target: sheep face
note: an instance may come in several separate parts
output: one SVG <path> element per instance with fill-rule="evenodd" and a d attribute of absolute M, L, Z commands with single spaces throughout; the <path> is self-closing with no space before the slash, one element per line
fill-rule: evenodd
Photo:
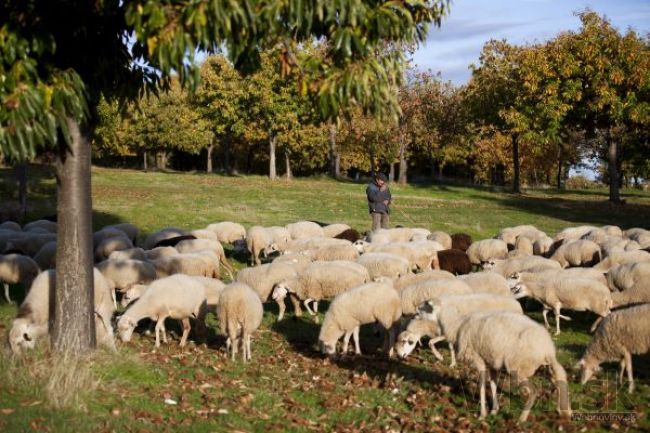
<path fill-rule="evenodd" d="M 577 365 L 581 372 L 581 377 L 580 381 L 582 385 L 586 384 L 594 375 L 601 370 L 600 366 L 596 361 L 585 358 L 582 358 Z"/>
<path fill-rule="evenodd" d="M 335 355 L 336 351 L 336 342 L 332 343 L 334 344 L 330 343 L 320 340 L 318 341 L 319 351 L 323 354 L 328 356 L 332 356 Z"/>
<path fill-rule="evenodd" d="M 375 276 L 372 281 L 374 282 L 381 283 L 393 283 L 393 280 L 385 276 Z"/>
<path fill-rule="evenodd" d="M 519 299 L 530 295 L 530 291 L 529 288 L 523 283 L 519 282 L 514 285 L 514 286 L 511 290 L 516 299 Z"/>
<path fill-rule="evenodd" d="M 507 283 L 510 290 L 513 291 L 516 285 L 521 282 L 521 276 L 518 272 L 514 272 L 507 280 Z"/>
<path fill-rule="evenodd" d="M 278 253 L 282 253 L 282 252 L 277 243 L 273 243 L 263 249 L 262 252 L 265 258 L 267 258 L 272 255 Z"/>
<path fill-rule="evenodd" d="M 22 319 L 16 319 L 14 322 L 9 334 L 9 340 L 11 349 L 13 353 L 18 354 L 23 350 L 30 350 L 34 348 L 35 340 L 33 333 L 32 325 Z"/>
<path fill-rule="evenodd" d="M 491 259 L 486 262 L 482 263 L 482 266 L 483 270 L 490 270 L 495 268 L 497 263 L 498 262 L 494 259 Z"/>
<path fill-rule="evenodd" d="M 129 288 L 125 291 L 122 297 L 121 302 L 122 307 L 125 307 L 135 300 L 138 299 L 147 287 L 147 286 L 139 284 L 134 284 Z"/>
<path fill-rule="evenodd" d="M 272 299 L 278 302 L 286 298 L 287 294 L 290 292 L 284 283 L 279 283 L 274 289 L 272 295 Z"/>
<path fill-rule="evenodd" d="M 436 321 L 440 311 L 440 306 L 436 302 L 432 301 L 426 301 L 417 307 L 417 312 L 415 318 L 432 321 Z"/>
<path fill-rule="evenodd" d="M 119 320 L 117 326 L 119 335 L 121 340 L 125 342 L 129 342 L 131 340 L 132 334 L 137 324 L 133 319 L 128 316 L 124 315 Z"/>
<path fill-rule="evenodd" d="M 399 358 L 404 359 L 414 350 L 416 346 L 419 342 L 419 338 L 415 335 L 408 331 L 403 331 L 398 337 L 395 345 L 395 349 Z"/>
<path fill-rule="evenodd" d="M 359 254 L 363 254 L 369 244 L 368 242 L 360 239 L 360 240 L 355 241 L 352 245 L 356 248 L 359 253 Z"/>

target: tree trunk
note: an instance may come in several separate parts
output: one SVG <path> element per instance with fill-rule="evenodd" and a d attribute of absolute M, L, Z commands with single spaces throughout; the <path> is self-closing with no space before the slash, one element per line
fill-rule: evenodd
<path fill-rule="evenodd" d="M 389 175 L 388 175 L 390 183 L 391 182 L 393 182 L 395 178 L 395 164 L 391 162 L 389 165 Z"/>
<path fill-rule="evenodd" d="M 336 141 L 336 127 L 333 123 L 329 125 L 329 142 L 330 146 L 329 157 L 329 169 L 331 177 L 338 178 L 340 174 L 340 156 L 338 152 Z"/>
<path fill-rule="evenodd" d="M 61 353 L 80 354 L 95 348 L 93 265 L 91 181 L 89 131 L 80 129 L 79 123 L 72 119 L 67 120 L 72 139 L 69 149 L 64 143 L 60 143 L 56 165 L 57 177 L 57 208 L 58 224 L 56 258 L 56 283 L 50 306 L 51 342 L 54 350 Z"/>
<path fill-rule="evenodd" d="M 211 173 L 213 172 L 212 155 L 212 154 L 214 147 L 213 143 L 207 147 L 207 166 L 206 171 L 207 173 Z"/>
<path fill-rule="evenodd" d="M 562 188 L 562 182 L 561 184 L 562 176 L 563 156 L 563 150 L 560 146 L 558 158 L 558 162 L 557 179 L 556 178 L 557 185 L 557 189 L 559 192 Z"/>
<path fill-rule="evenodd" d="M 233 171 L 231 165 L 231 158 L 230 151 L 231 153 L 230 147 L 231 147 L 229 139 L 225 139 L 224 142 L 224 169 L 225 173 L 229 174 L 229 175 L 233 173 Z"/>
<path fill-rule="evenodd" d="M 618 154 L 617 142 L 611 137 L 611 128 L 608 128 L 606 134 L 606 138 L 608 146 L 608 166 L 610 185 L 609 200 L 614 203 L 620 203 L 619 184 L 619 177 L 617 164 Z"/>
<path fill-rule="evenodd" d="M 406 141 L 400 133 L 400 138 L 399 161 L 399 166 L 398 183 L 401 185 L 405 185 L 407 182 L 407 172 L 408 166 L 407 168 L 406 151 Z"/>
<path fill-rule="evenodd" d="M 277 177 L 276 170 L 276 136 L 269 131 L 269 155 L 270 159 L 269 164 L 269 178 L 274 181 Z"/>
<path fill-rule="evenodd" d="M 15 166 L 15 173 L 18 189 L 18 200 L 21 218 L 25 221 L 27 210 L 27 162 L 23 162 L 19 163 Z"/>
<path fill-rule="evenodd" d="M 438 176 L 437 174 L 438 181 L 442 181 L 443 179 L 443 169 L 444 167 L 442 163 L 440 161 L 438 164 Z"/>
<path fill-rule="evenodd" d="M 143 169 L 145 172 L 148 168 L 148 158 L 147 151 L 144 151 L 143 154 Z"/>
<path fill-rule="evenodd" d="M 286 180 L 291 180 L 293 176 L 292 177 L 292 173 L 290 163 L 289 153 L 287 149 L 286 148 L 284 152 L 285 160 L 285 167 L 286 169 L 285 174 Z"/>
<path fill-rule="evenodd" d="M 521 193 L 520 182 L 520 168 L 519 151 L 519 147 L 518 138 L 516 134 L 512 134 L 512 146 L 514 171 L 513 176 L 513 193 Z"/>

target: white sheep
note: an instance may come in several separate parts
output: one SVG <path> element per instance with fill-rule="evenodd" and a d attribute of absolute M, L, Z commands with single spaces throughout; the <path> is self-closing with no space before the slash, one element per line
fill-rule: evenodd
<path fill-rule="evenodd" d="M 514 245 L 516 251 L 520 251 L 528 255 L 534 255 L 534 248 L 533 243 L 528 237 L 522 236 L 518 236 Z"/>
<path fill-rule="evenodd" d="M 507 296 L 511 295 L 511 289 L 506 278 L 495 272 L 485 271 L 466 274 L 468 275 L 460 275 L 455 277 L 468 285 L 474 293 L 487 293 L 495 295 Z"/>
<path fill-rule="evenodd" d="M 505 241 L 497 239 L 486 239 L 474 242 L 473 242 L 466 251 L 471 263 L 476 265 L 480 265 L 493 259 L 505 259 L 508 255 L 508 247 Z"/>
<path fill-rule="evenodd" d="M 600 228 L 609 236 L 623 237 L 623 232 L 621 228 L 619 226 L 613 225 L 606 225 Z"/>
<path fill-rule="evenodd" d="M 284 248 L 280 249 L 276 244 L 272 245 L 272 250 L 280 250 L 286 253 L 293 253 L 305 251 L 317 248 L 323 248 L 339 246 L 350 246 L 351 244 L 347 239 L 327 238 L 322 236 L 320 237 L 311 237 L 292 240 L 287 243 Z"/>
<path fill-rule="evenodd" d="M 585 278 L 545 278 L 516 284 L 513 291 L 517 298 L 528 296 L 533 298 L 543 304 L 543 316 L 545 324 L 549 328 L 547 316 L 549 310 L 553 310 L 556 322 L 556 335 L 560 335 L 560 319 L 571 320 L 569 317 L 561 315 L 561 308 L 577 311 L 591 311 L 601 317 L 592 325 L 592 332 L 600 321 L 610 313 L 613 303 L 610 291 L 606 285 L 596 280 Z"/>
<path fill-rule="evenodd" d="M 564 243 L 551 255 L 550 259 L 559 262 L 563 269 L 569 266 L 592 266 L 598 263 L 601 259 L 601 253 L 599 245 L 593 241 L 585 240 L 576 240 Z"/>
<path fill-rule="evenodd" d="M 323 232 L 323 236 L 332 238 L 351 228 L 348 224 L 335 223 L 337 224 L 330 224 L 322 227 Z"/>
<path fill-rule="evenodd" d="M 452 273 L 447 271 L 441 270 L 430 270 L 415 274 L 410 274 L 400 277 L 394 281 L 394 286 L 396 290 L 400 291 L 410 285 L 429 280 L 442 279 L 453 279 L 456 277 Z"/>
<path fill-rule="evenodd" d="M 269 253 L 269 249 L 274 242 L 274 236 L 272 231 L 268 228 L 260 226 L 253 226 L 248 229 L 246 237 L 246 242 L 247 248 L 251 255 L 251 264 L 259 266 L 261 263 L 259 255 L 263 254 L 266 259 Z"/>
<path fill-rule="evenodd" d="M 515 285 L 520 282 L 524 282 L 554 278 L 585 278 L 595 280 L 603 284 L 607 284 L 607 280 L 603 272 L 599 270 L 591 268 L 579 268 L 567 268 L 559 270 L 546 270 L 538 272 L 514 272 L 507 280 L 507 285 L 510 290 L 514 289 Z"/>
<path fill-rule="evenodd" d="M 430 280 L 417 283 L 406 287 L 400 293 L 400 297 L 402 305 L 402 311 L 405 316 L 417 314 L 418 306 L 427 301 L 433 300 L 445 295 L 451 295 L 472 294 L 473 292 L 470 286 L 461 280 L 455 279 L 439 279 L 437 280 Z"/>
<path fill-rule="evenodd" d="M 379 229 L 371 233 L 368 240 L 373 243 L 409 242 L 415 240 L 426 240 L 427 236 L 431 234 L 429 230 L 421 228 L 413 228 L 399 227 L 401 228 Z"/>
<path fill-rule="evenodd" d="M 451 237 L 448 233 L 441 231 L 435 231 L 428 235 L 426 239 L 437 242 L 445 249 L 452 249 L 452 241 Z"/>
<path fill-rule="evenodd" d="M 129 223 L 119 223 L 111 225 L 104 227 L 107 229 L 116 229 L 122 232 L 135 244 L 137 236 L 139 235 L 140 231 L 136 225 Z"/>
<path fill-rule="evenodd" d="M 38 264 L 34 260 L 27 256 L 18 254 L 8 254 L 6 255 L 0 255 L 0 281 L 3 285 L 5 298 L 8 303 L 13 303 L 10 297 L 9 288 L 9 284 L 23 284 L 26 293 L 33 282 L 38 275 L 40 271 Z"/>
<path fill-rule="evenodd" d="M 231 279 L 233 279 L 233 275 L 234 269 L 227 259 L 223 247 L 219 241 L 207 239 L 187 239 L 179 242 L 175 247 L 179 253 L 188 253 L 206 250 L 212 251 L 219 259 L 219 261 L 224 267 L 228 273 Z"/>
<path fill-rule="evenodd" d="M 118 237 L 112 237 L 103 239 L 95 249 L 94 256 L 95 254 L 95 260 L 99 262 L 108 258 L 110 254 L 114 251 L 124 250 L 129 249 L 134 247 L 131 240 L 124 234 Z"/>
<path fill-rule="evenodd" d="M 498 413 L 498 407 L 496 376 L 492 373 L 505 368 L 515 383 L 528 391 L 528 398 L 518 422 L 525 422 L 536 399 L 536 393 L 529 379 L 542 366 L 547 365 L 551 368 L 553 379 L 558 390 L 558 412 L 568 418 L 571 414 L 568 391 L 567 375 L 563 367 L 557 360 L 555 347 L 549 334 L 543 327 L 524 315 L 515 313 L 487 313 L 470 315 L 459 330 L 457 343 L 459 360 L 466 361 L 479 372 L 480 382 L 480 418 L 487 416 L 486 399 L 486 379 L 490 382 L 492 398 L 492 414 Z"/>
<path fill-rule="evenodd" d="M 227 348 L 231 354 L 231 359 L 234 360 L 237 353 L 238 347 L 241 341 L 243 361 L 248 361 L 252 359 L 251 350 L 251 334 L 260 327 L 263 316 L 263 306 L 256 292 L 246 284 L 235 282 L 225 287 L 221 294 L 217 310 L 221 332 L 227 336 Z"/>
<path fill-rule="evenodd" d="M 640 262 L 636 263 L 628 263 L 610 268 L 607 273 L 607 283 L 611 290 L 625 291 L 632 288 L 637 285 L 642 284 L 650 287 L 650 262 Z"/>
<path fill-rule="evenodd" d="M 206 229 L 216 234 L 218 241 L 224 243 L 233 244 L 239 240 L 245 239 L 247 234 L 245 228 L 240 224 L 227 221 L 223 221 L 225 222 L 214 223 L 207 226 Z"/>
<path fill-rule="evenodd" d="M 218 304 L 220 296 L 226 284 L 217 279 L 205 277 L 193 276 L 188 276 L 197 281 L 203 285 L 206 291 L 206 301 L 209 309 L 215 309 Z M 127 289 L 123 294 L 121 302 L 122 307 L 126 307 L 137 299 L 141 297 L 143 293 L 147 290 L 149 286 L 145 284 L 134 284 Z"/>
<path fill-rule="evenodd" d="M 572 227 L 566 228 L 559 232 L 553 237 L 554 241 L 562 241 L 566 242 L 579 239 L 591 231 L 598 228 L 597 227 L 588 225 Z"/>
<path fill-rule="evenodd" d="M 128 290 L 132 285 L 139 284 L 147 284 L 156 279 L 157 275 L 156 268 L 150 263 L 138 260 L 117 260 L 109 259 L 95 265 L 106 279 L 112 288 L 121 292 Z"/>
<path fill-rule="evenodd" d="M 23 226 L 23 231 L 29 231 L 34 228 L 39 227 L 37 228 L 42 228 L 46 230 L 51 233 L 57 233 L 57 223 L 52 221 L 46 220 L 42 220 L 38 220 L 28 223 Z"/>
<path fill-rule="evenodd" d="M 389 334 L 385 346 L 390 356 L 394 346 L 395 330 L 394 326 L 399 320 L 402 313 L 399 295 L 389 282 L 375 282 L 365 284 L 340 294 L 332 301 L 323 321 L 318 338 L 319 346 L 322 353 L 332 356 L 336 351 L 336 345 L 339 338 L 344 337 L 343 348 L 343 354 L 347 353 L 350 336 L 354 338 L 355 353 L 361 354 L 359 342 L 359 331 L 361 325 L 378 322 Z"/>
<path fill-rule="evenodd" d="M 523 314 L 521 306 L 518 301 L 511 296 L 504 296 L 481 293 L 475 294 L 444 295 L 420 304 L 417 309 L 417 315 L 423 319 L 436 322 L 444 338 L 448 342 L 451 358 L 450 368 L 457 364 L 453 345 L 456 344 L 459 328 L 467 317 L 475 313 L 480 313 L 500 311 Z"/>
<path fill-rule="evenodd" d="M 169 228 L 165 228 L 152 233 L 146 237 L 142 247 L 146 250 L 149 250 L 153 248 L 160 242 L 164 240 L 169 239 L 176 237 L 188 235 L 189 234 L 186 230 L 170 227 Z"/>
<path fill-rule="evenodd" d="M 594 266 L 594 268 L 606 271 L 617 265 L 641 262 L 650 262 L 650 252 L 642 250 L 632 250 L 630 251 L 618 251 L 610 252 L 607 258 L 606 258 Z"/>
<path fill-rule="evenodd" d="M 190 318 L 196 318 L 199 325 L 203 328 L 205 316 L 207 311 L 206 294 L 204 285 L 187 275 L 177 274 L 152 282 L 140 297 L 125 312 L 118 321 L 117 326 L 121 340 L 129 343 L 133 332 L 139 321 L 146 317 L 156 322 L 155 333 L 156 338 L 155 346 L 160 348 L 160 333 L 162 330 L 163 340 L 167 344 L 167 339 L 164 326 L 164 322 L 166 318 L 182 320 L 183 332 L 180 342 L 182 348 L 185 344 L 191 328 Z"/>
<path fill-rule="evenodd" d="M 546 255 L 551 249 L 554 243 L 553 239 L 548 236 L 543 236 L 533 241 L 533 254 L 541 256 Z"/>
<path fill-rule="evenodd" d="M 535 227 L 531 225 L 522 225 L 518 226 L 512 227 L 507 227 L 501 230 L 495 237 L 495 239 L 501 240 L 510 246 L 514 246 L 516 242 L 517 237 L 523 234 L 527 234 L 524 236 L 529 236 L 536 237 L 538 233 L 543 233 Z"/>
<path fill-rule="evenodd" d="M 309 260 L 314 261 L 330 261 L 339 260 L 356 261 L 359 256 L 358 250 L 352 245 L 334 245 L 330 246 L 325 246 L 307 250 L 298 254 L 308 257 Z"/>
<path fill-rule="evenodd" d="M 0 230 L 6 230 L 18 232 L 22 232 L 22 230 L 21 226 L 17 223 L 13 221 L 7 221 L 0 223 Z"/>
<path fill-rule="evenodd" d="M 415 316 L 409 323 L 406 329 L 397 336 L 395 346 L 395 352 L 399 358 L 404 359 L 413 351 L 417 344 L 421 344 L 421 337 L 429 337 L 429 347 L 436 358 L 441 361 L 443 358 L 436 348 L 434 344 L 445 339 L 441 332 L 439 325 L 436 321 L 428 320 Z"/>
<path fill-rule="evenodd" d="M 623 236 L 629 239 L 635 240 L 636 242 L 640 238 L 650 233 L 650 231 L 645 229 L 636 227 L 637 228 L 632 228 L 628 229 L 623 232 Z"/>
<path fill-rule="evenodd" d="M 218 241 L 218 237 L 216 233 L 210 230 L 206 229 L 198 229 L 190 231 L 190 235 L 191 235 L 198 239 L 208 239 Z M 244 236 L 243 238 L 237 240 L 242 240 L 246 237 Z"/>
<path fill-rule="evenodd" d="M 108 257 L 109 260 L 126 260 L 133 259 L 138 260 L 145 261 L 149 259 L 145 251 L 141 248 L 137 247 L 127 249 L 123 250 L 119 250 L 111 252 Z M 168 248 L 168 247 L 159 247 L 162 248 Z M 174 247 L 169 247 L 170 249 Z"/>
<path fill-rule="evenodd" d="M 39 274 L 34 281 L 18 311 L 17 317 L 13 322 L 9 335 L 9 340 L 11 348 L 14 353 L 19 353 L 24 349 L 33 349 L 38 338 L 48 334 L 49 327 L 51 295 L 55 289 L 55 270 L 48 270 Z M 94 287 L 94 307 L 96 340 L 98 344 L 103 345 L 113 350 L 115 349 L 114 337 L 111 319 L 115 309 L 109 285 L 98 270 L 94 269 L 93 273 Z"/>
<path fill-rule="evenodd" d="M 272 260 L 272 263 L 289 263 L 297 265 L 307 265 L 313 261 L 310 253 L 315 250 L 308 250 L 299 253 L 295 253 L 281 254 L 276 257 Z"/>
<path fill-rule="evenodd" d="M 370 276 L 366 268 L 358 264 L 344 261 L 327 261 L 325 262 L 314 262 L 298 272 L 296 276 L 279 282 L 273 290 L 272 297 L 280 306 L 278 320 L 282 320 L 284 313 L 284 298 L 288 295 L 294 296 L 303 302 L 310 315 L 314 316 L 318 323 L 318 301 L 325 299 L 331 299 L 344 291 L 361 285 L 370 281 Z M 314 303 L 313 312 L 309 305 L 310 301 Z"/>
<path fill-rule="evenodd" d="M 384 253 L 393 254 L 404 258 L 408 260 L 410 265 L 410 270 L 419 270 L 424 271 L 432 269 L 432 263 L 436 257 L 436 253 L 439 249 L 432 248 L 427 245 L 421 245 L 415 242 L 407 242 L 385 243 L 376 244 L 363 241 L 357 241 L 354 246 L 361 252 L 368 253 Z M 428 241 L 430 242 L 442 248 L 442 246 L 432 241 Z"/>
<path fill-rule="evenodd" d="M 56 240 L 56 234 L 52 233 L 20 233 L 19 237 L 15 237 L 8 241 L 5 245 L 4 251 L 11 250 L 18 250 L 25 254 L 33 257 L 45 244 Z"/>
<path fill-rule="evenodd" d="M 292 240 L 304 239 L 314 237 L 325 237 L 323 228 L 316 223 L 309 221 L 300 221 L 295 223 L 287 224 L 286 228 L 290 235 Z"/>
<path fill-rule="evenodd" d="M 218 257 L 211 251 L 204 250 L 190 253 L 187 253 L 164 257 L 149 261 L 154 265 L 158 277 L 164 277 L 176 274 L 184 274 L 194 276 L 201 276 L 215 278 L 219 278 L 220 273 L 219 268 L 220 263 Z"/>
<path fill-rule="evenodd" d="M 628 381 L 628 392 L 633 394 L 635 387 L 632 364 L 632 355 L 640 355 L 650 351 L 650 304 L 644 304 L 615 311 L 602 321 L 578 365 L 581 369 L 581 384 L 587 383 L 594 374 L 600 370 L 600 364 L 604 362 L 619 362 L 620 367 L 619 376 L 619 383 L 622 384 L 625 371 L 627 371 Z"/>
<path fill-rule="evenodd" d="M 365 267 L 369 272 L 371 279 L 383 276 L 394 280 L 410 273 L 410 264 L 408 260 L 400 256 L 386 253 L 367 253 L 362 255 L 357 259 L 357 263 Z"/>
<path fill-rule="evenodd" d="M 157 247 L 150 250 L 146 250 L 144 252 L 146 260 L 154 260 L 166 257 L 174 256 L 179 254 L 178 250 L 171 246 L 160 246 L 162 247 Z"/>
<path fill-rule="evenodd" d="M 538 272 L 546 270 L 558 270 L 562 269 L 559 263 L 556 261 L 537 256 L 528 256 L 521 258 L 511 258 L 503 260 L 494 259 L 489 261 L 482 266 L 484 270 L 492 271 L 498 273 L 504 277 L 508 277 L 516 272 Z"/>

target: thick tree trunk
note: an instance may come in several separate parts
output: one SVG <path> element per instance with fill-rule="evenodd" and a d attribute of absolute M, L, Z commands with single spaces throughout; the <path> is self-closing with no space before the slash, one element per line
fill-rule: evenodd
<path fill-rule="evenodd" d="M 270 159 L 269 164 L 269 178 L 274 181 L 277 177 L 276 168 L 276 136 L 269 131 L 269 155 Z"/>
<path fill-rule="evenodd" d="M 291 180 L 293 176 L 292 175 L 289 154 L 288 150 L 285 149 L 284 153 L 285 159 L 285 176 L 287 180 Z"/>
<path fill-rule="evenodd" d="M 618 153 L 617 142 L 612 137 L 611 132 L 611 128 L 608 128 L 606 136 L 608 147 L 608 168 L 610 184 L 609 200 L 614 203 L 619 203 L 620 201 L 619 187 L 618 160 Z"/>
<path fill-rule="evenodd" d="M 340 173 L 340 156 L 338 152 L 336 141 L 336 127 L 333 123 L 329 125 L 329 167 L 330 176 L 335 178 L 339 177 Z"/>
<path fill-rule="evenodd" d="M 401 185 L 405 185 L 407 182 L 407 172 L 408 166 L 407 168 L 406 151 L 406 141 L 402 135 L 400 135 L 399 163 L 399 167 L 398 182 Z"/>
<path fill-rule="evenodd" d="M 207 173 L 211 173 L 213 172 L 212 155 L 212 154 L 214 147 L 213 143 L 207 147 L 207 158 L 206 171 Z"/>
<path fill-rule="evenodd" d="M 27 208 L 27 162 L 19 163 L 15 166 L 15 174 L 17 183 L 18 195 L 18 201 L 20 212 L 21 217 L 23 220 L 26 218 Z"/>
<path fill-rule="evenodd" d="M 60 144 L 56 166 L 57 170 L 57 207 L 58 225 L 56 259 L 56 287 L 52 295 L 50 307 L 51 340 L 53 349 L 60 353 L 79 354 L 94 349 L 95 344 L 93 266 L 91 181 L 90 162 L 91 149 L 87 130 L 81 130 L 76 120 L 68 119 L 68 126 L 73 140 L 69 149 L 64 143 Z"/>
<path fill-rule="evenodd" d="M 513 193 L 521 193 L 520 182 L 520 168 L 519 151 L 519 147 L 518 138 L 516 134 L 512 134 L 512 150 L 514 170 L 513 177 Z"/>

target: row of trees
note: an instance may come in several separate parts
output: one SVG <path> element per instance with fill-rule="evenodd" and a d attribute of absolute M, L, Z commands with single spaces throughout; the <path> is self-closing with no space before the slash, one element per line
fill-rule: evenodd
<path fill-rule="evenodd" d="M 95 146 L 97 154 L 140 155 L 156 152 L 162 165 L 171 150 L 207 155 L 206 169 L 211 172 L 214 153 L 224 171 L 266 172 L 273 179 L 277 177 L 276 159 L 282 159 L 287 176 L 327 171 L 334 175 L 385 170 L 404 184 L 408 173 L 428 177 L 457 176 L 478 183 L 511 183 L 518 193 L 522 183 L 556 183 L 560 189 L 571 168 L 591 158 L 601 161 L 602 179 L 611 185 L 611 200 L 618 201 L 618 188 L 624 178 L 650 178 L 649 135 L 650 41 L 630 30 L 623 35 L 595 13 L 587 10 L 579 15 L 583 25 L 579 32 L 564 32 L 547 42 L 517 47 L 504 41 L 490 41 L 484 46 L 478 65 L 472 67 L 472 77 L 467 85 L 455 86 L 430 72 L 420 73 L 411 71 L 397 92 L 401 112 L 398 118 L 378 120 L 357 107 L 337 118 L 325 117 L 301 88 L 307 85 L 298 75 L 283 73 L 284 52 L 281 48 L 263 53 L 260 71 L 242 77 L 223 56 L 211 56 L 201 66 L 201 83 L 195 93 L 184 93 L 173 86 L 171 92 L 159 98 L 148 97 L 119 114 L 116 104 L 100 103 L 101 126 L 97 131 Z M 318 47 L 307 45 L 296 55 L 311 58 L 323 56 Z"/>

